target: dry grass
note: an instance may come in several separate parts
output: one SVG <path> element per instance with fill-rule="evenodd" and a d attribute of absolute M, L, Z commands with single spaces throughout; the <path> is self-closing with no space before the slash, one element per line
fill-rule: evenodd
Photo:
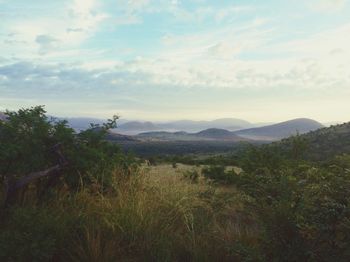
<path fill-rule="evenodd" d="M 102 220 L 109 232 L 113 232 L 111 240 L 113 244 L 109 245 L 104 244 L 101 249 L 117 243 L 119 251 L 114 255 L 145 261 L 212 261 L 213 259 L 228 260 L 239 257 L 235 251 L 235 244 L 239 241 L 248 245 L 255 245 L 258 233 L 258 228 L 253 218 L 243 212 L 243 203 L 234 188 L 211 186 L 201 178 L 197 184 L 189 183 L 183 176 L 182 172 L 200 168 L 183 165 L 178 165 L 176 169 L 169 165 L 161 165 L 153 167 L 144 167 L 140 175 L 124 181 L 120 181 L 116 195 L 104 197 L 96 205 L 95 214 L 101 210 L 105 211 L 97 217 Z M 92 210 L 94 205 L 89 204 L 85 206 Z M 94 216 L 90 213 L 89 218 Z"/>
<path fill-rule="evenodd" d="M 56 200 L 49 202 L 44 208 L 66 216 L 68 220 L 72 221 L 72 229 L 66 239 L 66 243 L 57 250 L 58 261 L 223 261 L 242 260 L 242 246 L 237 247 L 237 242 L 243 243 L 249 248 L 254 247 L 258 234 L 258 228 L 253 218 L 244 213 L 243 203 L 240 195 L 232 188 L 217 188 L 200 179 L 198 183 L 191 183 L 183 177 L 183 172 L 200 168 L 191 166 L 179 165 L 175 169 L 170 165 L 160 165 L 155 167 L 143 167 L 140 174 L 126 178 L 117 177 L 115 190 L 104 196 L 94 192 L 94 187 L 84 188 L 79 193 L 71 194 L 63 189 L 57 194 Z"/>

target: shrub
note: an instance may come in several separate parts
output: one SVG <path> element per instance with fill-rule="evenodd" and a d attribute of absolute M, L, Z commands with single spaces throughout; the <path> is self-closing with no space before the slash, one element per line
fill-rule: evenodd
<path fill-rule="evenodd" d="M 0 224 L 0 261 L 52 261 L 65 244 L 65 241 L 69 238 L 70 228 L 69 221 L 67 220 L 67 216 L 59 212 L 44 208 L 39 209 L 31 207 L 17 207 L 11 209 L 6 217 L 2 217 L 3 220 Z"/>
<path fill-rule="evenodd" d="M 195 169 L 191 170 L 188 170 L 183 173 L 184 178 L 189 179 L 191 182 L 196 183 L 198 182 L 200 176 L 199 172 Z"/>
<path fill-rule="evenodd" d="M 15 180 L 30 173 L 46 169 L 58 163 L 57 156 L 52 152 L 52 148 L 57 144 L 61 145 L 63 155 L 66 159 L 68 164 L 64 171 L 64 179 L 71 187 L 76 188 L 82 183 L 99 183 L 105 188 L 111 186 L 113 178 L 112 173 L 117 168 L 127 174 L 131 173 L 132 169 L 137 169 L 137 164 L 135 160 L 132 156 L 123 154 L 117 145 L 108 142 L 104 140 L 105 136 L 110 128 L 116 127 L 116 116 L 101 126 L 93 125 L 88 129 L 77 134 L 73 129 L 67 126 L 67 122 L 48 118 L 43 107 L 39 106 L 26 109 L 21 109 L 17 112 L 6 112 L 7 116 L 7 121 L 0 121 L 0 182 L 5 180 Z"/>
<path fill-rule="evenodd" d="M 206 179 L 210 179 L 214 181 L 228 184 L 233 183 L 235 179 L 236 175 L 233 170 L 231 171 L 226 171 L 226 167 L 224 166 L 211 166 L 207 167 L 204 167 L 202 170 L 202 174 Z"/>

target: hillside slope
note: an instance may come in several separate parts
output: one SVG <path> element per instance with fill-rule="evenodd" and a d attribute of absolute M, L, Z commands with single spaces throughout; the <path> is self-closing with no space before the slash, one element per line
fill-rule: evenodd
<path fill-rule="evenodd" d="M 80 131 L 88 129 L 91 125 L 92 124 L 100 124 L 100 125 L 106 122 L 105 120 L 98 119 L 94 118 L 82 117 L 73 117 L 71 118 L 58 118 L 59 120 L 63 120 L 63 119 L 67 120 L 70 127 L 77 131 Z"/>
<path fill-rule="evenodd" d="M 246 140 L 241 137 L 227 130 L 223 129 L 214 128 L 210 128 L 199 132 L 195 134 L 194 135 L 194 136 L 199 137 L 214 139 L 221 140 L 234 140 L 239 141 Z"/>
<path fill-rule="evenodd" d="M 307 149 L 306 150 L 305 155 L 307 159 L 316 160 L 323 160 L 332 159 L 334 156 L 344 154 L 350 154 L 350 122 L 338 125 L 320 129 L 315 131 L 310 132 L 301 136 L 305 141 Z M 291 139 L 285 139 L 276 144 L 280 146 L 285 149 L 288 149 L 288 147 L 291 143 Z"/>
<path fill-rule="evenodd" d="M 322 124 L 314 120 L 305 118 L 296 119 L 275 124 L 262 127 L 241 130 L 234 132 L 237 135 L 248 138 L 256 140 L 270 140 L 270 141 L 283 139 L 288 137 L 297 133 L 302 134 L 319 129 L 324 127 Z"/>
<path fill-rule="evenodd" d="M 203 121 L 183 120 L 160 123 L 136 121 L 131 121 L 121 124 L 118 128 L 118 132 L 129 135 L 135 135 L 139 133 L 146 132 L 158 131 L 173 132 L 182 131 L 190 133 L 194 133 L 203 130 L 212 128 L 225 129 L 231 131 L 248 128 L 256 126 L 252 124 L 247 121 L 241 119 L 231 118 L 225 118 L 209 121 Z"/>
<path fill-rule="evenodd" d="M 150 132 L 140 133 L 139 135 L 135 136 L 137 139 L 153 141 L 157 140 L 162 141 L 222 141 L 226 140 L 233 141 L 247 141 L 248 139 L 239 136 L 227 130 L 214 128 L 201 131 L 197 133 L 177 132 L 168 132 L 162 131 Z"/>
<path fill-rule="evenodd" d="M 172 130 L 179 130 L 189 132 L 198 132 L 202 130 L 213 128 L 224 129 L 231 130 L 229 131 L 252 127 L 253 125 L 247 121 L 241 119 L 231 118 L 221 118 L 223 119 L 218 119 L 210 121 L 199 121 L 185 120 L 175 121 L 167 123 L 161 124 L 160 125 L 163 129 Z"/>

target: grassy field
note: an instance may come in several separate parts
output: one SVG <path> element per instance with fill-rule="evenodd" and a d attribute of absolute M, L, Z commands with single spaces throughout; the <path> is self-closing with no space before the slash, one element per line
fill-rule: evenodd
<path fill-rule="evenodd" d="M 215 186 L 201 178 L 195 183 L 182 175 L 187 171 L 200 171 L 200 167 L 181 165 L 174 166 L 165 164 L 151 167 L 142 166 L 138 174 L 127 178 L 115 173 L 115 190 L 103 195 L 98 193 L 99 189 L 94 186 L 84 187 L 76 193 L 72 194 L 62 188 L 50 202 L 39 203 L 31 199 L 29 191 L 21 205 L 11 208 L 6 220 L 1 223 L 0 244 L 0 258 L 20 262 L 23 258 L 46 262 L 49 258 L 56 261 L 232 261 L 247 255 L 248 250 L 254 247 L 259 235 L 259 229 L 252 214 L 245 213 L 242 198 L 232 186 Z M 28 237 L 33 245 L 27 245 L 28 239 L 17 235 L 23 235 Z M 249 251 L 249 256 L 253 256 L 254 252 Z"/>

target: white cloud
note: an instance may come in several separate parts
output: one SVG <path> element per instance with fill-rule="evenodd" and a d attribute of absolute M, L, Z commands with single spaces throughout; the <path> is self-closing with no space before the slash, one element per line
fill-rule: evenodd
<path fill-rule="evenodd" d="M 316 11 L 327 12 L 333 12 L 341 10 L 346 6 L 347 2 L 347 0 L 314 0 L 309 3 L 310 8 Z"/>
<path fill-rule="evenodd" d="M 53 52 L 64 52 L 68 49 L 76 48 L 95 33 L 99 28 L 100 23 L 107 18 L 107 15 L 98 11 L 98 1 L 94 0 L 73 0 L 59 9 L 55 10 L 55 14 L 44 16 L 45 15 L 34 17 L 29 16 L 19 17 L 7 26 L 5 30 L 11 37 L 11 42 L 4 42 L 0 43 L 0 48 L 8 49 L 8 53 L 13 53 L 23 58 L 34 58 L 38 53 L 41 55 L 48 55 Z"/>
<path fill-rule="evenodd" d="M 127 3 L 127 7 L 132 10 L 134 11 L 141 10 L 150 4 L 150 0 L 128 0 Z"/>

